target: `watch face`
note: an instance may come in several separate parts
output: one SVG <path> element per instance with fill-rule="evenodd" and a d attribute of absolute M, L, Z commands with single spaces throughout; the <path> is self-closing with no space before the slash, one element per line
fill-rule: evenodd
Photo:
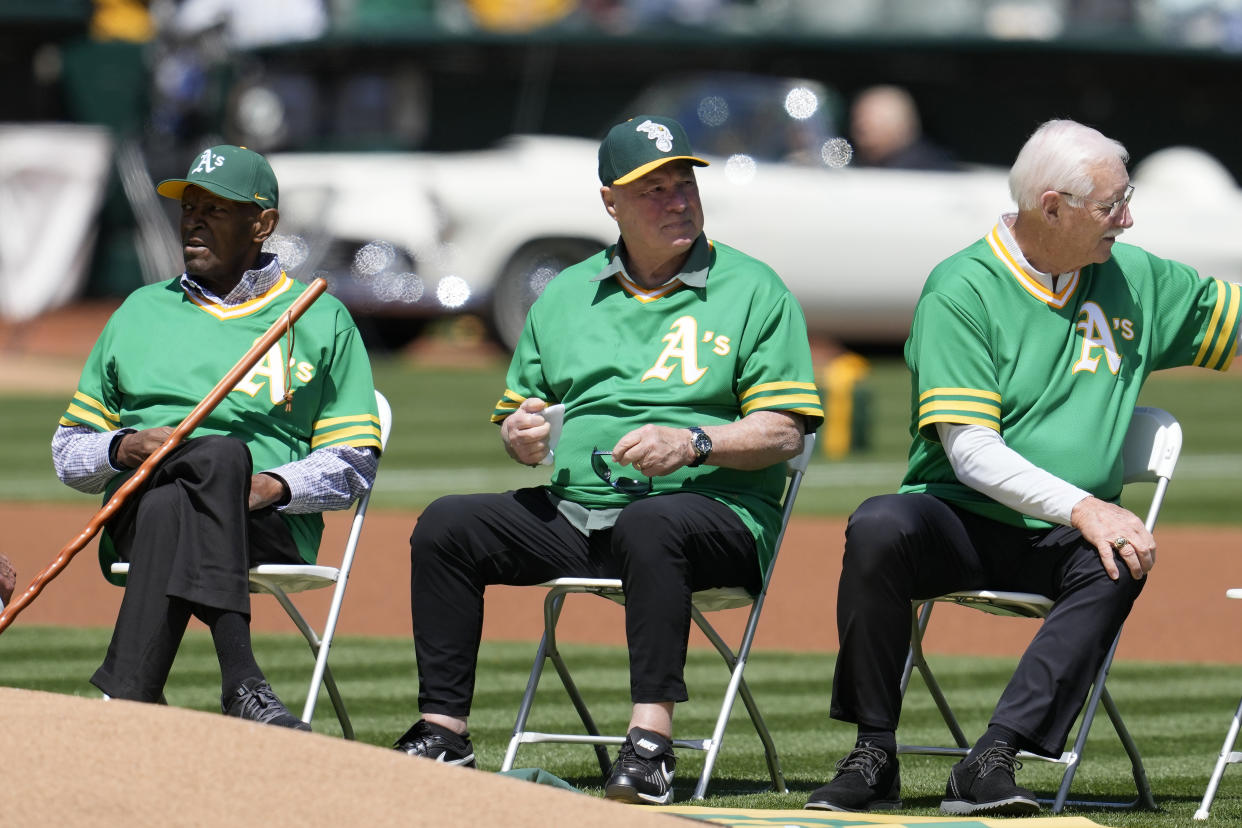
<path fill-rule="evenodd" d="M 694 446 L 696 453 L 702 456 L 712 452 L 712 442 L 710 438 L 707 434 L 700 432 L 695 434 L 694 441 Z"/>

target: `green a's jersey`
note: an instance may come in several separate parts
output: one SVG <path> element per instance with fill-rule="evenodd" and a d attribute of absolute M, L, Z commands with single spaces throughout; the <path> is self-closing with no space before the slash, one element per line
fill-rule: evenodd
<path fill-rule="evenodd" d="M 1055 294 L 1029 276 L 1008 252 L 997 227 L 983 239 L 941 263 L 931 272 L 918 303 L 905 357 L 912 373 L 912 444 L 902 492 L 928 492 L 975 512 L 1016 525 L 1048 527 L 1046 522 L 1017 513 L 957 481 L 936 434 L 935 423 L 975 424 L 998 430 L 1007 445 L 1035 465 L 1102 499 L 1116 501 L 1122 489 L 1122 444 L 1143 383 L 1153 370 L 1181 366 L 1198 366 L 1224 371 L 1234 358 L 1242 301 L 1238 285 L 1200 276 L 1189 266 L 1156 257 L 1135 246 L 1115 242 L 1110 260 L 1073 272 Z"/>
<path fill-rule="evenodd" d="M 285 275 L 264 295 L 234 307 L 205 303 L 185 293 L 178 278 L 137 289 L 130 295 L 108 321 L 85 364 L 76 393 L 59 423 L 65 426 L 83 425 L 99 431 L 179 425 L 306 288 Z M 317 299 L 293 326 L 292 336 L 282 337 L 190 435 L 228 434 L 248 443 L 255 473 L 304 458 L 314 449 L 340 444 L 380 450 L 380 432 L 369 360 L 352 319 L 340 301 L 325 295 Z M 321 514 L 283 514 L 304 560 L 314 562 L 323 526 Z M 108 484 L 105 499 L 133 472 L 119 474 Z"/>
<path fill-rule="evenodd" d="M 655 290 L 642 290 L 624 274 L 614 246 L 560 273 L 533 305 L 507 375 L 507 389 L 491 417 L 498 424 L 529 396 L 565 404 L 563 429 L 555 452 L 550 491 L 593 510 L 623 507 L 633 499 L 603 483 L 590 467 L 592 448 L 611 449 L 623 435 L 647 423 L 681 428 L 731 423 L 758 409 L 803 414 L 809 431 L 818 427 L 823 417 L 802 310 L 778 276 L 765 264 L 700 235 L 679 278 Z M 779 501 L 786 480 L 783 462 L 754 472 L 712 466 L 686 467 L 654 480 L 654 494 L 688 490 L 718 499 L 733 509 L 753 532 L 765 571 L 779 524 Z"/>

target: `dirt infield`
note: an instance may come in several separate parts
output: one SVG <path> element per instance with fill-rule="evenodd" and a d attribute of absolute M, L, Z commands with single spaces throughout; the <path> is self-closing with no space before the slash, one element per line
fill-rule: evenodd
<path fill-rule="evenodd" d="M 1118 653 L 1121 659 L 1242 663 L 1242 643 L 1237 636 L 1214 634 L 1242 624 L 1242 605 L 1224 598 L 1224 588 L 1242 583 L 1242 529 L 1169 526 L 1158 530 L 1159 562 L 1126 627 Z M 843 520 L 802 518 L 791 525 L 756 638 L 757 648 L 802 651 L 835 651 L 836 645 L 834 609 L 843 545 Z M 416 516 L 410 513 L 373 510 L 368 517 L 340 621 L 339 634 L 409 635 L 408 537 Z M 89 521 L 94 512 L 94 501 L 78 506 L 0 504 L 0 524 L 8 528 L 0 546 L 15 560 L 22 590 Z M 98 569 L 93 542 L 50 584 L 16 623 L 111 627 L 121 591 L 105 582 Z M 1033 621 L 1006 619 L 980 624 L 977 612 L 947 606 L 941 609 L 927 641 L 930 652 L 1003 655 L 1019 652 L 1036 628 Z M 495 587 L 488 590 L 484 634 L 488 639 L 537 640 L 540 630 L 542 590 L 530 588 Z M 561 636 L 565 641 L 624 643 L 621 609 L 601 599 L 581 597 L 567 602 Z M 253 602 L 255 630 L 289 632 L 292 627 L 273 600 L 260 596 Z M 348 528 L 347 516 L 340 513 L 328 515 L 325 549 L 340 550 Z M 299 602 L 312 617 L 325 617 L 327 590 L 299 596 Z M 723 612 L 722 629 L 740 635 L 744 611 Z M 696 632 L 696 646 L 709 646 Z"/>

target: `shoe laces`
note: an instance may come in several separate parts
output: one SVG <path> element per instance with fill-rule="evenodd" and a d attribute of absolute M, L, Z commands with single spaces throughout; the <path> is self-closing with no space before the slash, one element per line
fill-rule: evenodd
<path fill-rule="evenodd" d="M 268 683 L 264 682 L 258 682 L 252 686 L 239 688 L 238 694 L 241 698 L 241 706 L 243 710 L 249 709 L 255 713 L 260 714 L 270 707 L 281 704 Z"/>
<path fill-rule="evenodd" d="M 1017 770 L 1022 768 L 1022 764 L 1016 757 L 1017 749 L 1003 742 L 999 742 L 984 751 L 976 758 L 975 763 L 979 766 L 978 777 L 982 778 L 994 771 L 999 771 L 1005 774 L 1008 778 L 1013 779 Z"/>
<path fill-rule="evenodd" d="M 888 761 L 888 754 L 880 748 L 875 747 L 869 743 L 862 743 L 854 748 L 848 755 L 836 763 L 837 776 L 851 772 L 856 772 L 861 774 L 868 785 L 875 785 L 879 772 Z"/>
<path fill-rule="evenodd" d="M 625 767 L 632 768 L 636 766 L 645 769 L 645 761 L 637 752 L 631 741 L 627 738 L 622 744 L 620 748 L 616 759 L 613 764 L 612 769 L 614 772 L 619 769 Z"/>

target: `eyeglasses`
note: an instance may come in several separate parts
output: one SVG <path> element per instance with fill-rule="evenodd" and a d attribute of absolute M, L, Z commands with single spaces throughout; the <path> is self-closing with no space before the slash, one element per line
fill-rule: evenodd
<path fill-rule="evenodd" d="M 591 467 L 598 477 L 613 488 L 623 493 L 631 495 L 644 495 L 650 493 L 653 488 L 653 480 L 648 476 L 645 481 L 619 476 L 614 479 L 612 471 L 604 459 L 605 456 L 611 457 L 612 451 L 601 451 L 597 447 L 592 450 Z"/>
<path fill-rule="evenodd" d="M 1127 185 L 1124 195 L 1119 199 L 1113 202 L 1106 202 L 1075 194 L 1063 191 L 1057 191 L 1059 194 L 1084 201 L 1090 201 L 1102 208 L 1110 219 L 1117 219 L 1128 205 L 1133 195 L 1135 189 L 1133 185 Z"/>

